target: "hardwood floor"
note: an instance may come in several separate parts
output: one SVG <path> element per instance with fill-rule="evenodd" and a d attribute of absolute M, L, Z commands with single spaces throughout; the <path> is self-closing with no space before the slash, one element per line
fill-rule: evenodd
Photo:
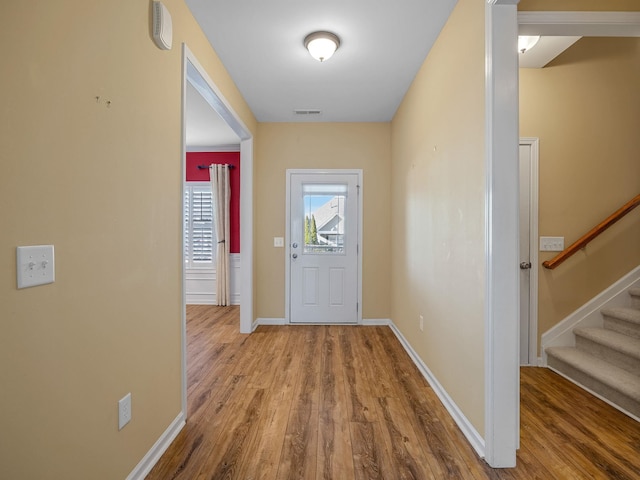
<path fill-rule="evenodd" d="M 521 444 L 515 469 L 493 470 L 479 459 L 388 327 L 320 326 L 260 326 L 252 336 L 238 334 L 238 307 L 189 306 L 187 310 L 189 418 L 187 424 L 146 479 L 333 479 L 563 479 L 640 479 L 640 425 L 547 369 L 523 367 L 521 378 Z"/>

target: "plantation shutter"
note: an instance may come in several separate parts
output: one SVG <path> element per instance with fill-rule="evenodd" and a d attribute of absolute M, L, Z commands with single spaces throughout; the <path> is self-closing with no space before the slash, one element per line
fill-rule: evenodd
<path fill-rule="evenodd" d="M 185 262 L 187 266 L 196 267 L 213 266 L 213 262 L 215 254 L 214 245 L 212 193 L 209 185 L 200 186 L 194 185 L 190 185 L 185 188 L 185 198 L 184 202 L 185 210 L 184 214 L 185 220 L 185 237 L 184 241 L 185 247 Z"/>

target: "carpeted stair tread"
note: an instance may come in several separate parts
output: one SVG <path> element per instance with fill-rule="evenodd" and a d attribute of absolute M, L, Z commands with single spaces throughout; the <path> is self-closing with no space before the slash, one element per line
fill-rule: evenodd
<path fill-rule="evenodd" d="M 614 307 L 612 308 L 605 308 L 601 310 L 602 315 L 611 317 L 626 321 L 635 324 L 640 325 L 640 310 L 631 308 L 619 307 Z"/>
<path fill-rule="evenodd" d="M 612 330 L 597 328 L 577 328 L 573 331 L 576 336 L 585 338 L 616 351 L 640 360 L 640 339 L 625 335 Z M 640 375 L 640 371 L 637 373 Z"/>
<path fill-rule="evenodd" d="M 554 357 L 575 369 L 587 375 L 601 383 L 635 401 L 640 403 L 640 377 L 580 350 L 573 347 L 549 347 L 545 350 L 549 357 Z"/>
<path fill-rule="evenodd" d="M 638 309 L 640 309 L 640 288 L 636 287 L 628 290 L 629 295 L 631 296 L 632 302 L 632 307 Z"/>

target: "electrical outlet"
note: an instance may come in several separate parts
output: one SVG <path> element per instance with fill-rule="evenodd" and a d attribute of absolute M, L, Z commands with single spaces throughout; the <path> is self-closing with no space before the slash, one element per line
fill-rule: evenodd
<path fill-rule="evenodd" d="M 118 405 L 119 430 L 121 430 L 126 424 L 130 422 L 132 414 L 131 403 L 131 393 L 129 393 L 119 400 Z"/>
<path fill-rule="evenodd" d="M 419 318 L 419 327 L 421 331 L 424 331 L 424 319 L 423 315 L 420 315 Z"/>

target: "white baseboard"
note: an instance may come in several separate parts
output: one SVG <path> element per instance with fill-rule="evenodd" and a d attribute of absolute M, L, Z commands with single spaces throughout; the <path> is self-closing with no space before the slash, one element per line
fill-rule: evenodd
<path fill-rule="evenodd" d="M 178 415 L 134 469 L 127 477 L 126 480 L 143 480 L 150 471 L 175 438 L 185 425 L 185 415 L 181 411 Z"/>
<path fill-rule="evenodd" d="M 217 305 L 217 298 L 216 294 L 209 294 L 187 293 L 185 296 L 185 301 L 186 305 Z M 239 294 L 233 294 L 232 292 L 230 300 L 230 305 L 234 306 L 241 305 L 240 298 Z"/>
<path fill-rule="evenodd" d="M 391 320 L 389 319 L 362 319 L 362 325 L 365 326 L 391 326 L 392 324 Z"/>
<path fill-rule="evenodd" d="M 259 325 L 286 325 L 286 319 L 282 318 L 256 318 L 254 330 Z M 361 325 L 366 326 L 388 326 L 392 324 L 391 319 L 363 319 Z"/>
<path fill-rule="evenodd" d="M 572 330 L 577 327 L 603 327 L 603 320 L 600 310 L 604 308 L 631 306 L 631 299 L 626 290 L 640 283 L 640 265 L 626 275 L 568 316 L 541 336 L 541 350 L 543 354 L 543 364 L 547 366 L 547 358 L 544 352 L 546 348 L 554 346 L 575 346 L 575 337 Z"/>
<path fill-rule="evenodd" d="M 286 323 L 284 318 L 257 318 L 255 322 L 256 326 L 261 325 L 285 325 Z"/>
<path fill-rule="evenodd" d="M 485 458 L 485 441 L 469 421 L 463 413 L 415 351 L 413 348 L 393 322 L 391 322 L 390 327 L 412 360 L 434 391 L 446 409 L 476 452 L 481 458 Z"/>

